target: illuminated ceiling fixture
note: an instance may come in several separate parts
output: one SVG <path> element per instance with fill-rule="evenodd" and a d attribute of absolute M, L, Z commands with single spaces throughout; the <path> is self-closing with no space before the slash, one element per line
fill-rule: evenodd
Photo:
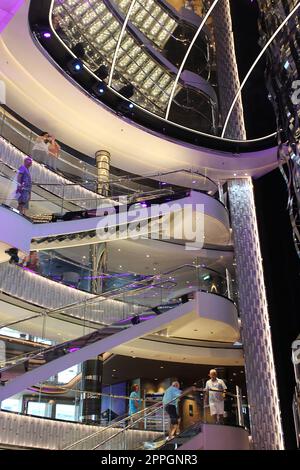
<path fill-rule="evenodd" d="M 107 85 L 103 82 L 97 82 L 92 88 L 92 90 L 98 98 L 104 95 L 107 89 Z"/>
<path fill-rule="evenodd" d="M 88 2 L 89 9 L 83 0 L 75 3 L 71 0 L 61 3 L 56 0 L 54 4 L 53 14 L 61 18 L 60 25 L 63 32 L 61 39 L 65 43 L 65 39 L 74 46 L 78 43 L 84 43 L 85 57 L 85 63 L 93 73 L 97 74 L 97 71 L 102 64 L 111 65 L 110 77 L 112 81 L 112 87 L 118 90 L 130 80 L 135 89 L 135 103 L 159 116 L 164 116 L 165 110 L 174 81 L 170 72 L 163 67 L 125 30 L 119 45 L 118 56 L 115 52 L 122 25 L 114 17 L 103 2 Z M 179 84 L 176 88 L 176 94 L 183 88 Z M 112 68 L 112 63 L 115 58 L 115 66 Z"/>
<path fill-rule="evenodd" d="M 67 67 L 69 71 L 73 74 L 77 74 L 81 72 L 82 72 L 83 68 L 83 63 L 78 59 L 72 59 L 67 62 Z"/>

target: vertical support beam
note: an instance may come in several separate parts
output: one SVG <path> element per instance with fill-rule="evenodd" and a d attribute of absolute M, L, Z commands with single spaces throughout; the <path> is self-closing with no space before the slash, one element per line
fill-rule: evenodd
<path fill-rule="evenodd" d="M 252 182 L 251 178 L 230 180 L 228 185 L 230 208 L 236 259 L 236 269 L 239 291 L 239 302 L 242 330 L 242 336 L 244 351 L 247 388 L 253 444 L 255 449 L 270 450 L 279 450 L 284 448 L 280 410 L 269 320 L 261 254 L 256 215 Z"/>
<path fill-rule="evenodd" d="M 98 393 L 101 393 L 102 389 L 103 363 L 103 359 L 101 355 L 96 358 L 83 362 L 82 377 L 82 391 L 83 389 L 81 408 L 82 409 L 81 416 L 82 423 L 90 424 L 99 424 L 101 420 L 101 399 Z"/>
<path fill-rule="evenodd" d="M 92 273 L 91 292 L 95 294 L 100 294 L 103 290 L 103 279 L 99 278 L 99 274 L 105 273 L 107 270 L 107 248 L 106 243 L 99 244 L 95 244 L 90 246 L 90 256 L 92 268 Z M 105 150 L 100 150 L 95 153 L 97 172 L 97 193 L 103 196 L 107 197 L 109 194 L 110 161 L 110 153 Z"/>
<path fill-rule="evenodd" d="M 222 128 L 231 105 L 240 86 L 237 64 L 236 59 L 229 0 L 219 0 L 219 1 L 212 13 L 214 34 L 216 46 L 216 59 L 218 83 L 218 88 L 220 99 L 221 122 Z M 240 94 L 232 113 L 226 130 L 225 137 L 244 140 L 246 136 L 244 121 L 242 101 Z"/>
<path fill-rule="evenodd" d="M 90 257 L 92 268 L 91 292 L 95 294 L 100 294 L 103 290 L 104 279 L 99 276 L 107 271 L 107 248 L 106 243 L 99 243 L 97 244 L 90 245 Z"/>

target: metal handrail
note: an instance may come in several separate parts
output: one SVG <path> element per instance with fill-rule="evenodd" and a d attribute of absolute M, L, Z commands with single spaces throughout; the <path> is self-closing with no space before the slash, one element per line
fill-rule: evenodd
<path fill-rule="evenodd" d="M 109 299 L 112 299 L 123 294 L 131 292 L 135 293 L 141 290 L 149 288 L 149 283 L 158 280 L 156 281 L 165 282 L 162 278 L 163 276 L 167 276 L 180 270 L 186 268 L 193 268 L 197 273 L 197 269 L 202 268 L 215 273 L 222 279 L 226 282 L 226 278 L 216 271 L 210 268 L 204 268 L 200 265 L 197 265 L 186 263 L 174 269 L 167 271 L 163 273 L 150 276 L 138 281 L 134 281 L 126 285 L 92 297 L 81 302 L 74 302 L 65 306 L 60 307 L 53 309 L 46 309 L 39 313 L 35 315 L 16 320 L 15 321 L 0 325 L 0 329 L 13 324 L 17 324 L 27 320 L 37 318 L 43 316 L 48 316 L 50 317 L 55 314 L 60 312 L 65 313 L 65 311 L 70 309 L 74 307 L 86 306 L 88 304 L 96 302 L 103 302 Z M 152 283 L 150 287 L 154 286 Z"/>
<path fill-rule="evenodd" d="M 103 441 L 93 448 L 90 450 L 95 450 L 108 442 L 120 434 L 121 434 L 135 426 L 139 422 L 143 420 L 154 413 L 160 410 L 163 410 L 166 405 L 167 404 L 162 404 L 158 407 L 156 403 L 153 407 L 155 406 L 155 408 L 149 413 L 142 417 L 129 424 L 127 427 L 123 428 L 115 433 L 115 434 L 109 437 Z M 179 400 L 185 396 L 187 392 L 180 394 L 180 396 L 175 398 L 167 403 L 168 405 Z M 212 390 L 228 395 L 228 396 L 238 398 L 239 396 L 230 392 L 224 391 L 225 392 L 221 392 L 218 390 Z M 204 392 L 207 390 L 206 389 L 195 387 L 195 390 L 193 390 L 193 386 L 191 392 Z M 152 407 L 148 407 L 141 411 L 146 411 L 148 408 L 148 410 Z"/>
<path fill-rule="evenodd" d="M 167 405 L 163 403 L 158 406 L 158 404 L 156 403 L 150 407 L 146 408 L 143 410 L 144 412 L 150 409 L 151 409 L 151 411 L 145 415 L 131 423 L 126 427 L 120 430 L 113 435 L 109 437 L 96 446 L 92 449 L 90 450 L 95 450 L 101 446 L 105 444 L 111 440 L 115 437 L 129 429 L 130 429 L 136 425 L 136 424 L 160 410 L 164 410 L 164 407 Z M 180 399 L 187 394 L 183 393 L 181 395 L 169 401 L 168 404 L 175 402 Z"/>
<path fill-rule="evenodd" d="M 61 450 L 68 450 L 78 444 L 87 441 L 87 440 L 107 431 L 108 429 L 112 429 L 116 427 L 116 424 L 120 424 L 124 422 L 128 421 L 128 419 L 136 417 L 138 415 L 143 412 L 147 409 L 157 408 L 157 403 L 154 404 L 147 408 L 145 408 L 129 416 L 126 416 L 126 418 L 121 418 L 121 420 L 113 423 L 106 427 L 97 431 L 94 433 L 81 439 L 70 445 L 69 445 Z M 141 419 L 145 419 L 144 415 Z M 137 400 L 143 400 L 141 399 L 137 398 L 139 399 Z M 123 428 L 126 429 L 128 428 Z"/>
<path fill-rule="evenodd" d="M 117 184 L 123 182 L 139 182 L 139 180 L 149 179 L 153 179 L 154 181 L 161 182 L 155 178 L 158 178 L 173 174 L 184 172 L 189 172 L 202 177 L 207 180 L 215 186 L 217 192 L 217 183 L 207 176 L 197 171 L 193 171 L 190 169 L 184 168 L 163 172 L 153 173 L 148 174 L 139 176 L 125 176 L 117 177 L 111 176 L 109 180 L 109 184 L 112 185 Z M 38 135 L 23 124 L 14 117 L 10 115 L 8 111 L 2 108 L 2 112 L 3 116 L 10 116 L 12 120 L 14 120 L 33 133 L 36 137 Z M 69 165 L 77 169 L 81 170 L 81 168 L 66 160 L 60 157 L 59 161 L 60 160 Z M 86 188 L 79 183 L 75 182 L 65 183 L 65 185 L 77 185 L 83 188 L 88 191 L 94 192 Z M 2 164 L 10 168 L 15 171 L 17 170 L 6 163 L 2 162 Z M 94 178 L 96 178 L 96 174 L 94 174 L 87 170 L 88 175 L 89 174 Z M 78 158 L 65 151 L 62 151 L 73 158 Z M 54 186 L 64 185 L 63 183 L 53 183 Z M 10 126 L 16 133 L 20 133 L 17 129 Z M 96 180 L 92 180 L 91 183 L 96 183 Z M 45 185 L 52 185 L 49 183 L 45 183 Z M 95 195 L 101 197 L 96 192 Z M 23 138 L 27 138 L 24 134 Z M 24 152 L 18 149 L 20 152 L 24 153 Z M 15 147 L 12 143 L 9 144 Z M 36 161 L 35 163 L 40 164 Z M 36 183 L 39 184 L 44 184 L 42 183 Z M 168 183 L 174 185 L 173 183 Z M 61 175 L 57 175 L 61 177 Z"/>

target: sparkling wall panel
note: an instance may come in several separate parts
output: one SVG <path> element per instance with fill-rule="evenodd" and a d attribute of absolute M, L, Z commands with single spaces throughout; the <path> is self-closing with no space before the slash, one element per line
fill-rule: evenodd
<path fill-rule="evenodd" d="M 229 181 L 229 197 L 236 258 L 236 265 L 239 293 L 239 302 L 242 330 L 242 338 L 244 347 L 248 402 L 250 407 L 251 431 L 255 449 L 272 450 L 284 448 L 278 395 L 270 329 L 262 262 L 257 223 L 252 183 L 251 178 L 246 178 Z"/>
<path fill-rule="evenodd" d="M 216 58 L 220 100 L 221 112 L 221 119 L 223 124 L 231 105 L 240 85 L 236 60 L 230 8 L 229 0 L 219 0 L 219 1 L 212 14 L 213 19 L 216 48 Z M 241 97 L 239 97 L 232 112 L 225 135 L 226 138 L 241 139 L 245 139 L 246 135 L 244 121 L 242 102 Z"/>

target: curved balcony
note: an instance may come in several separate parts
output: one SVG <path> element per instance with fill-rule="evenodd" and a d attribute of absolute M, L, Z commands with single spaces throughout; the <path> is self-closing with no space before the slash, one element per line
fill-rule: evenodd
<path fill-rule="evenodd" d="M 31 169 L 34 197 L 32 201 L 33 213 L 44 213 L 52 210 L 62 213 L 82 208 L 96 208 L 99 202 L 103 201 L 103 197 L 96 193 L 97 185 L 97 177 L 95 165 L 92 159 L 69 148 L 67 151 L 62 149 L 58 158 L 35 153 L 33 165 Z M 218 198 L 218 185 L 207 176 L 191 169 L 183 169 L 140 176 L 129 174 L 123 174 L 117 169 L 112 167 L 107 189 L 111 202 L 121 196 L 127 196 L 130 203 L 149 200 L 165 195 L 170 195 L 181 188 L 190 188 Z M 7 204 L 17 206 L 9 198 L 13 192 L 16 171 L 23 163 L 26 156 L 31 154 L 35 141 L 39 134 L 34 127 L 24 121 L 14 113 L 2 109 L 0 124 L 0 173 L 0 200 Z"/>

